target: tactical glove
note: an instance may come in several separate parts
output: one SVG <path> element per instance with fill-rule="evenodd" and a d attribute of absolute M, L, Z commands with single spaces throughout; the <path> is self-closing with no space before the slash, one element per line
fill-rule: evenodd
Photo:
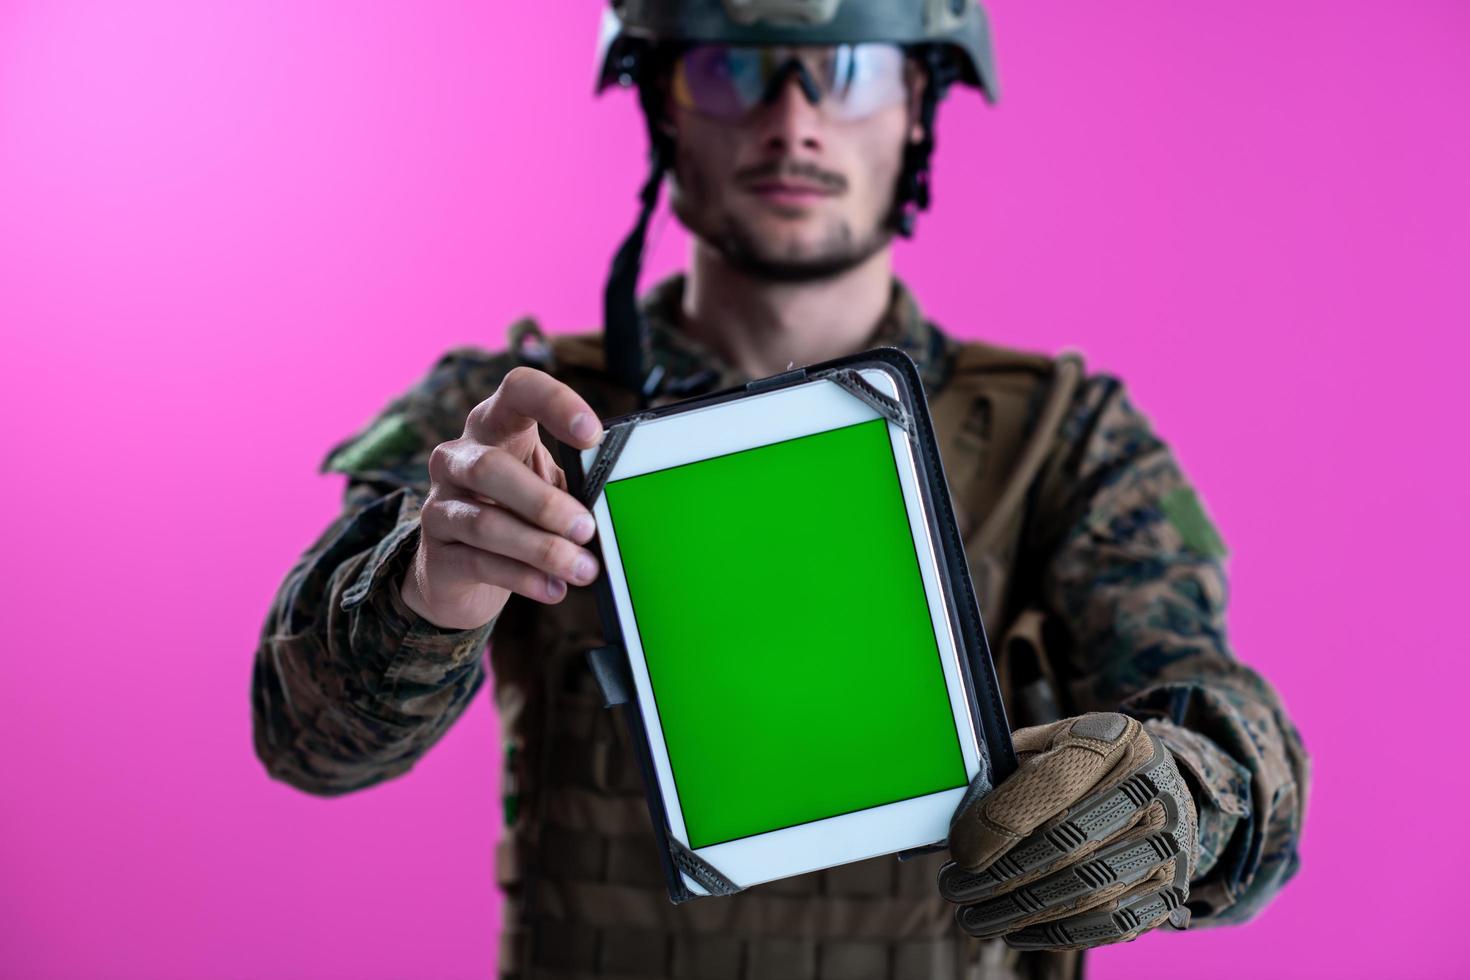
<path fill-rule="evenodd" d="M 980 783 L 965 797 L 952 820 L 949 845 L 953 859 L 939 873 L 940 894 L 959 905 L 955 917 L 964 931 L 981 938 L 1001 937 L 1018 949 L 1076 949 L 1128 940 L 1167 921 L 1179 929 L 1188 924 L 1188 884 L 1197 860 L 1197 817 L 1194 802 L 1168 748 L 1136 719 L 1113 713 L 1095 713 L 1015 732 L 1013 738 L 1020 763 L 1018 770 L 986 796 Z"/>

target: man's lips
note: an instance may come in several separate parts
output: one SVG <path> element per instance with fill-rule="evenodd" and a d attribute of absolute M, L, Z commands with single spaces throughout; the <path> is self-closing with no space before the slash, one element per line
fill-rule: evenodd
<path fill-rule="evenodd" d="M 742 185 L 746 191 L 773 203 L 803 205 L 810 204 L 820 199 L 835 196 L 835 190 L 820 185 L 798 182 L 774 180 L 748 181 Z"/>

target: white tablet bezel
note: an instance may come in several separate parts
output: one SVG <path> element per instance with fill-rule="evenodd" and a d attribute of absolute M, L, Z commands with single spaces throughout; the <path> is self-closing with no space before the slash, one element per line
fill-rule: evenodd
<path fill-rule="evenodd" d="M 608 483 L 659 470 L 881 418 L 878 412 L 832 381 L 817 380 L 641 422 L 633 428 L 607 479 Z M 939 842 L 947 836 L 950 819 L 966 787 L 960 787 L 696 849 L 695 853 L 740 887 Z M 981 755 L 944 588 L 908 433 L 890 421 L 887 426 L 909 519 L 968 782 L 981 771 Z M 687 847 L 688 835 L 631 602 L 605 492 L 593 503 L 607 578 L 615 605 L 671 834 Z M 897 400 L 897 384 L 887 371 L 875 368 L 861 371 L 862 379 Z M 582 452 L 583 469 L 591 468 L 597 449 Z M 697 894 L 707 893 L 686 874 L 684 883 Z"/>

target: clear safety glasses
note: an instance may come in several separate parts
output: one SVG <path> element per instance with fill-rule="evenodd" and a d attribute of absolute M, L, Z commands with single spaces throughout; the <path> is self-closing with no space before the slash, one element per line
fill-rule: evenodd
<path fill-rule="evenodd" d="M 857 120 L 906 100 L 905 53 L 900 46 L 884 42 L 814 47 L 698 45 L 683 52 L 674 67 L 672 93 L 677 105 L 719 120 L 739 120 L 759 104 L 775 101 L 789 77 L 794 76 L 807 99 L 830 118 L 837 121 Z"/>

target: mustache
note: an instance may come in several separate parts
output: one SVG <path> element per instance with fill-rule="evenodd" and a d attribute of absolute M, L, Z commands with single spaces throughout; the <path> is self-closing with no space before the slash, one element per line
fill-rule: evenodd
<path fill-rule="evenodd" d="M 840 174 L 826 170 L 810 162 L 785 159 L 779 159 L 750 166 L 737 171 L 734 176 L 739 183 L 748 183 L 762 180 L 790 178 L 814 183 L 833 193 L 839 193 L 847 190 L 848 180 Z"/>

